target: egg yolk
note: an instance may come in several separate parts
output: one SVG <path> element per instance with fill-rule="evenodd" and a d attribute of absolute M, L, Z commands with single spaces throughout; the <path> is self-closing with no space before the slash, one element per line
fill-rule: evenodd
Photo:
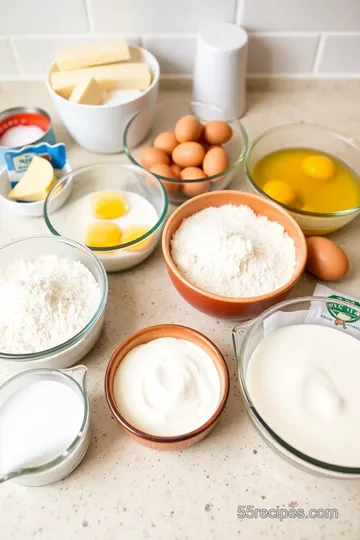
<path fill-rule="evenodd" d="M 296 195 L 293 189 L 286 183 L 282 181 L 275 180 L 271 180 L 266 183 L 264 187 L 264 191 L 268 196 L 282 204 L 289 205 L 296 200 Z"/>
<path fill-rule="evenodd" d="M 131 226 L 123 231 L 122 242 L 125 243 L 133 241 L 142 236 L 148 232 L 149 228 L 144 226 Z M 151 236 L 131 246 L 124 248 L 124 250 L 131 252 L 137 251 L 141 251 L 149 247 L 152 240 L 152 236 Z"/>
<path fill-rule="evenodd" d="M 128 206 L 124 197 L 121 192 L 117 191 L 104 191 L 93 194 L 92 199 L 92 206 L 93 212 L 95 217 L 102 219 L 114 219 L 119 218 L 126 214 L 128 210 Z"/>
<path fill-rule="evenodd" d="M 313 155 L 305 158 L 303 162 L 303 169 L 306 174 L 312 178 L 325 181 L 330 179 L 334 175 L 335 171 L 335 166 L 333 161 L 329 158 L 325 156 L 317 155 Z"/>
<path fill-rule="evenodd" d="M 90 223 L 87 229 L 85 239 L 85 244 L 92 248 L 100 248 L 111 247 L 116 246 L 120 244 L 122 240 L 122 234 L 119 228 L 116 224 L 112 223 L 102 222 L 95 223 Z"/>

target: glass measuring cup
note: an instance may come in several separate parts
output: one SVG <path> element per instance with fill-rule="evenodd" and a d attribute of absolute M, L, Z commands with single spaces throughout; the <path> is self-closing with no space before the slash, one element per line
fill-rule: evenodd
<path fill-rule="evenodd" d="M 90 440 L 90 417 L 89 402 L 86 387 L 86 381 L 87 367 L 80 365 L 72 368 L 62 370 L 42 369 L 31 370 L 19 374 L 13 377 L 0 387 L 0 410 L 6 401 L 16 392 L 30 384 L 41 381 L 55 381 L 64 384 L 75 392 L 79 396 L 83 410 L 82 420 L 80 429 L 71 443 L 63 452 L 54 459 L 38 466 L 28 467 L 24 466 L 11 471 L 0 477 L 0 484 L 8 480 L 13 480 L 19 484 L 29 486 L 39 486 L 53 483 L 62 479 L 73 471 L 81 461 L 86 453 Z"/>

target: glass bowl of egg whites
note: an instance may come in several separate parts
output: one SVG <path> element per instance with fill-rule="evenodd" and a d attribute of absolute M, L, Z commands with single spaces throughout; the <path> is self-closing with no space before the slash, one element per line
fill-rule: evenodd
<path fill-rule="evenodd" d="M 56 192 L 54 187 L 49 193 L 44 204 L 44 218 L 47 226 L 53 234 L 73 239 L 91 249 L 103 264 L 107 273 L 126 270 L 144 261 L 154 250 L 160 239 L 168 206 L 167 192 L 156 176 L 133 164 L 107 163 L 98 163 L 79 168 L 66 175 L 56 184 L 57 188 L 72 179 L 72 194 L 61 209 L 56 208 L 55 201 Z"/>
<path fill-rule="evenodd" d="M 248 139 L 243 124 L 231 114 L 213 105 L 199 102 L 178 102 L 168 101 L 157 104 L 155 114 L 152 110 L 153 120 L 151 129 L 143 138 L 139 145 L 131 142 L 139 139 L 137 135 L 150 112 L 145 109 L 132 118 L 125 129 L 123 144 L 125 152 L 132 163 L 140 166 L 156 175 L 160 179 L 168 194 L 171 203 L 180 204 L 193 197 L 203 193 L 227 188 L 244 159 Z"/>
<path fill-rule="evenodd" d="M 297 221 L 306 235 L 324 235 L 338 230 L 353 220 L 360 212 L 360 143 L 328 127 L 303 123 L 277 126 L 263 133 L 249 145 L 245 158 L 245 170 L 250 190 L 273 200 L 283 206 Z"/>

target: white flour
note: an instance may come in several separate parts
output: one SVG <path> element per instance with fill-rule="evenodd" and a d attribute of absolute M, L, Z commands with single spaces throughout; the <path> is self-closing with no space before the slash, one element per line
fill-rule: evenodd
<path fill-rule="evenodd" d="M 84 328 L 96 311 L 100 302 L 100 288 L 92 273 L 81 263 L 67 258 L 61 258 L 54 255 L 45 255 L 33 260 L 21 259 L 0 271 L 0 349 L 2 353 L 20 354 L 38 352 L 54 347 L 68 340 Z"/>
<path fill-rule="evenodd" d="M 207 208 L 185 219 L 175 233 L 171 242 L 172 258 L 183 275 L 193 284 L 215 294 L 230 297 L 251 297 L 269 293 L 281 287 L 292 277 L 296 264 L 294 243 L 281 225 L 255 213 L 247 206 L 225 205 L 217 208 L 213 207 Z"/>

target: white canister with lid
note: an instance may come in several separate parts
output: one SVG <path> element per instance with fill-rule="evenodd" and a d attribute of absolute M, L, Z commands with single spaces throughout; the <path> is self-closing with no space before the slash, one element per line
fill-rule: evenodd
<path fill-rule="evenodd" d="M 10 480 L 25 486 L 42 486 L 56 482 L 64 478 L 76 468 L 85 456 L 90 440 L 90 418 L 89 403 L 86 388 L 86 378 L 87 368 L 82 365 L 72 368 L 63 370 L 41 369 L 31 370 L 15 376 L 0 387 L 0 483 Z"/>
<path fill-rule="evenodd" d="M 193 82 L 193 100 L 215 105 L 226 111 L 231 113 L 238 118 L 242 116 L 245 110 L 246 84 L 247 53 L 248 35 L 244 29 L 236 25 L 228 23 L 210 23 L 201 28 L 197 37 L 197 46 Z"/>

